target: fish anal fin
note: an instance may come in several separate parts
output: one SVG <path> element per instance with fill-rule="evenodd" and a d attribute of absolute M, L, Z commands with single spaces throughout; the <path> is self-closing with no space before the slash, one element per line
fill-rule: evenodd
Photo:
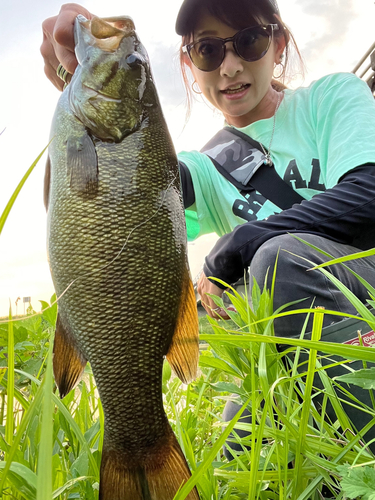
<path fill-rule="evenodd" d="M 67 143 L 67 163 L 68 169 L 67 173 L 69 178 L 70 186 L 72 191 L 83 197 L 91 198 L 96 196 L 98 191 L 98 160 L 95 146 L 92 139 L 86 131 L 82 135 L 69 137 Z"/>
<path fill-rule="evenodd" d="M 187 482 L 191 475 L 186 460 L 172 431 L 157 449 L 143 450 L 144 456 L 139 458 L 137 453 L 133 454 L 107 448 L 105 440 L 103 444 L 103 452 L 101 466 L 99 500 L 173 500 L 180 487 Z M 195 487 L 185 499 L 189 500 L 200 500 L 197 491 Z"/>
<path fill-rule="evenodd" d="M 59 315 L 57 316 L 56 329 L 54 343 L 53 369 L 56 383 L 59 389 L 60 397 L 63 398 L 71 391 L 80 380 L 82 374 L 87 363 L 87 361 L 75 344 L 72 337 L 63 324 Z"/>
<path fill-rule="evenodd" d="M 176 327 L 169 350 L 166 357 L 173 370 L 183 383 L 188 383 L 196 378 L 198 369 L 199 347 L 199 329 L 196 299 L 193 286 L 188 269 L 187 268 L 183 286 L 179 312 Z"/>

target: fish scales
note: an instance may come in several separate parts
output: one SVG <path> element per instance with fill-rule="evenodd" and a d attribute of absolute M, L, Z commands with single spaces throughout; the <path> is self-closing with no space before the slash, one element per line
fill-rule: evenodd
<path fill-rule="evenodd" d="M 168 207 L 159 209 L 160 218 L 157 222 L 152 219 L 134 232 L 120 255 L 123 244 L 130 232 L 145 221 L 150 215 L 150 209 L 156 212 L 161 199 L 155 199 L 150 207 L 149 197 L 135 196 L 137 210 L 135 214 L 133 200 L 124 198 L 122 202 L 112 203 L 112 192 L 121 181 L 124 166 L 119 162 L 115 168 L 98 153 L 100 169 L 99 178 L 101 203 L 97 207 L 97 200 L 72 199 L 64 178 L 60 180 L 67 188 L 59 190 L 56 197 L 51 193 L 50 213 L 54 215 L 50 223 L 50 242 L 58 241 L 57 249 L 51 244 L 49 248 L 50 262 L 58 295 L 64 292 L 67 286 L 78 277 L 91 272 L 87 277 L 76 281 L 69 292 L 59 301 L 62 319 L 65 311 L 75 311 L 68 321 L 77 338 L 78 344 L 86 358 L 90 360 L 95 373 L 103 405 L 117 403 L 112 394 L 121 394 L 124 384 L 131 389 L 141 390 L 138 378 L 131 384 L 140 357 L 146 369 L 158 359 L 160 368 L 174 331 L 184 265 L 183 253 L 170 246 L 171 220 L 162 214 Z M 154 382 L 158 378 L 146 374 L 145 387 L 159 393 L 158 404 L 161 405 L 161 392 Z M 146 169 L 141 169 L 136 182 L 148 189 L 150 180 Z M 120 372 L 114 370 L 111 377 L 108 368 L 116 358 L 126 360 Z M 119 432 L 123 426 L 122 414 L 117 426 L 111 419 L 116 412 L 109 411 L 110 419 L 106 416 L 106 428 L 119 427 Z M 131 154 L 133 134 L 116 146 Z M 111 314 L 121 308 L 126 309 L 116 322 L 111 321 Z M 99 214 L 90 218 L 89 224 L 79 222 L 88 213 Z M 101 390 L 102 376 L 111 378 L 111 383 Z M 109 337 L 111 341 L 104 352 L 100 347 Z M 127 337 L 122 334 L 124 322 L 129 330 Z M 163 297 L 163 303 L 153 304 L 159 295 Z M 130 401 L 129 412 L 135 411 L 134 403 Z M 147 398 L 143 399 L 137 394 L 137 398 L 143 406 Z M 86 247 L 81 244 L 87 237 L 90 244 Z M 119 214 L 125 214 L 122 223 L 118 220 Z M 102 331 L 101 337 L 96 336 L 98 326 Z M 169 179 L 165 180 L 162 187 L 167 188 Z M 137 417 L 145 418 L 143 409 Z M 68 250 L 64 241 L 69 241 Z M 150 328 L 156 334 L 150 335 Z M 112 178 L 111 171 L 117 172 Z M 56 208 L 51 200 L 56 200 Z M 153 348 L 147 350 L 149 343 Z M 117 257 L 109 266 L 105 266 Z"/>
<path fill-rule="evenodd" d="M 54 350 L 54 373 L 62 397 L 77 383 L 87 361 L 91 363 L 104 411 L 105 423 L 100 485 L 100 500 L 172 500 L 179 487 L 191 474 L 164 412 L 162 396 L 162 368 L 165 355 L 185 382 L 196 372 L 198 349 L 195 299 L 187 265 L 185 225 L 177 160 L 165 123 L 149 69 L 147 54 L 139 41 L 129 18 L 87 21 L 79 15 L 75 27 L 79 67 L 59 101 L 53 122 L 46 189 L 48 201 L 48 250 L 51 272 L 59 302 L 59 309 Z M 107 52 L 92 34 L 96 23 L 109 31 L 104 43 L 118 41 L 118 47 Z M 199 499 L 194 489 L 188 499 Z"/>

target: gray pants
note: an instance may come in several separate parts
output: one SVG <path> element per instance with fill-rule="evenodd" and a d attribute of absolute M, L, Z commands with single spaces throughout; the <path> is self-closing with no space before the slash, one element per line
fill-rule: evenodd
<path fill-rule="evenodd" d="M 320 264 L 330 259 L 288 235 L 283 235 L 272 239 L 263 244 L 256 253 L 251 263 L 250 270 L 250 284 L 254 276 L 261 289 L 267 276 L 267 286 L 270 287 L 276 258 L 279 251 L 274 296 L 274 310 L 287 303 L 302 299 L 306 299 L 288 309 L 309 308 L 315 298 L 314 306 L 322 306 L 326 309 L 356 314 L 356 310 L 335 285 L 318 270 L 312 271 L 306 271 L 313 266 L 301 258 L 302 257 L 316 264 Z M 356 248 L 334 242 L 319 236 L 308 234 L 298 234 L 299 237 L 332 255 L 335 258 L 358 252 Z M 369 297 L 368 292 L 362 284 L 342 265 L 336 265 L 326 268 L 358 297 L 364 304 Z M 305 320 L 305 314 L 297 314 L 275 320 L 275 332 L 276 336 L 293 337 L 299 337 Z M 367 258 L 344 263 L 373 286 L 375 286 L 375 255 Z M 346 404 L 345 410 L 352 421 L 360 429 L 370 421 L 370 416 Z M 361 401 L 372 407 L 368 391 L 352 386 L 350 391 Z M 233 402 L 227 402 L 222 418 L 228 421 L 232 419 L 240 407 Z M 327 370 L 331 378 L 348 372 L 342 367 L 335 367 Z M 340 316 L 325 315 L 324 327 L 343 319 Z M 336 417 L 332 407 L 329 403 L 326 410 L 328 416 L 333 422 Z M 366 434 L 366 441 L 375 438 L 375 427 Z M 251 423 L 251 416 L 247 411 L 241 420 L 246 423 Z M 362 363 L 358 361 L 351 364 L 352 368 L 356 370 L 362 368 Z M 306 333 L 312 330 L 312 318 L 310 318 Z M 318 396 L 314 400 L 315 404 L 321 404 L 322 397 Z M 317 386 L 322 387 L 318 376 L 313 383 Z M 224 451 L 228 459 L 233 459 L 230 453 L 226 448 Z M 238 445 L 229 445 L 240 452 Z M 349 338 L 344 338 L 336 341 L 345 342 Z M 375 444 L 370 447 L 375 454 Z M 354 331 L 351 338 L 356 336 Z"/>
<path fill-rule="evenodd" d="M 287 303 L 302 299 L 306 299 L 298 304 L 291 307 L 286 310 L 310 307 L 314 298 L 314 307 L 321 306 L 326 309 L 356 314 L 356 310 L 345 297 L 320 270 L 306 271 L 313 266 L 300 257 L 307 259 L 316 264 L 327 262 L 328 258 L 287 234 L 273 238 L 262 245 L 256 253 L 251 263 L 250 270 L 250 284 L 254 276 L 261 289 L 265 281 L 268 270 L 267 285 L 270 287 L 277 254 L 279 253 L 277 266 L 274 299 L 274 310 Z M 308 234 L 296 234 L 301 238 L 332 255 L 336 258 L 360 251 L 354 247 L 337 243 L 319 236 Z M 361 284 L 343 265 L 338 264 L 327 269 L 345 285 L 364 303 L 369 297 L 367 290 Z M 275 320 L 275 332 L 276 336 L 296 337 L 300 335 L 305 319 L 305 314 L 298 314 Z M 346 265 L 356 272 L 373 286 L 375 286 L 375 255 L 367 258 L 346 262 Z M 344 319 L 338 316 L 325 315 L 324 326 Z M 306 332 L 311 331 L 312 323 L 311 317 Z"/>

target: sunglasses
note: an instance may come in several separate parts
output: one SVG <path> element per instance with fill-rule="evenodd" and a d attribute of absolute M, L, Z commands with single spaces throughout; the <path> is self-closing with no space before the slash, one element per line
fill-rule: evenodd
<path fill-rule="evenodd" d="M 182 47 L 182 51 L 188 55 L 192 63 L 201 71 L 210 72 L 215 70 L 220 67 L 225 57 L 227 42 L 233 42 L 234 49 L 238 56 L 244 60 L 250 62 L 259 60 L 266 54 L 270 46 L 273 32 L 279 29 L 278 24 L 270 24 L 266 25 L 262 25 L 246 28 L 237 32 L 234 36 L 229 38 L 209 37 L 200 40 L 186 45 Z"/>

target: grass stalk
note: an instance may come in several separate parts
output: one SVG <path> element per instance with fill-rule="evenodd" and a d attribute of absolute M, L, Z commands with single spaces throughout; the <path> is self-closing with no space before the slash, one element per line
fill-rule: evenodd
<path fill-rule="evenodd" d="M 45 381 L 43 391 L 42 427 L 41 439 L 40 440 L 38 461 L 37 476 L 37 493 L 36 500 L 51 500 L 53 492 L 52 473 L 53 428 L 53 413 L 54 407 L 52 399 L 53 390 L 52 373 L 52 355 L 54 334 L 52 330 L 50 337 L 50 342 L 47 360 L 47 364 L 45 374 Z"/>
<path fill-rule="evenodd" d="M 297 444 L 295 464 L 295 491 L 293 496 L 296 498 L 303 492 L 305 484 L 305 480 L 302 474 L 302 468 L 304 460 L 304 450 L 305 446 L 308 422 L 310 415 L 311 398 L 315 373 L 317 353 L 317 349 L 310 349 L 307 375 L 304 396 L 304 401 L 302 407 L 302 412 L 301 416 L 299 437 Z M 315 314 L 314 312 L 312 333 L 311 337 L 312 341 L 318 342 L 321 337 L 324 315 L 324 310 L 317 308 Z"/>
<path fill-rule="evenodd" d="M 23 177 L 16 188 L 8 202 L 0 218 L 0 235 L 10 212 L 22 188 L 30 175 L 48 147 L 50 145 L 47 145 L 34 161 Z"/>
<path fill-rule="evenodd" d="M 255 363 L 253 349 L 253 345 L 252 343 L 249 344 L 250 362 L 250 370 L 252 392 L 251 393 L 251 439 L 250 462 L 250 470 L 249 491 L 248 496 L 249 500 L 255 499 L 257 484 L 255 480 L 255 475 L 258 470 L 258 460 L 256 459 L 260 456 L 256 454 L 257 450 L 256 431 L 256 393 L 255 389 L 256 385 L 255 372 Z"/>
<path fill-rule="evenodd" d="M 15 456 L 17 454 L 20 443 L 23 438 L 26 431 L 32 419 L 37 413 L 42 400 L 43 393 L 42 392 L 42 385 L 36 393 L 32 402 L 29 407 L 25 413 L 23 418 L 18 428 L 11 447 L 7 456 L 0 483 L 0 499 L 3 492 L 4 487 L 7 480 L 7 475 L 9 471 Z"/>
<path fill-rule="evenodd" d="M 304 340 L 292 338 L 280 337 L 269 337 L 251 333 L 243 334 L 237 331 L 228 330 L 226 335 L 218 335 L 202 334 L 199 339 L 213 345 L 217 344 L 234 344 L 238 346 L 245 347 L 251 342 L 274 344 L 278 344 L 318 350 L 327 354 L 339 355 L 345 359 L 365 361 L 375 363 L 375 350 L 364 347 L 353 345 L 338 344 L 333 342 L 319 342 L 312 340 Z M 306 309 L 305 312 L 311 312 L 311 309 Z M 325 311 L 326 314 L 331 314 L 331 311 Z"/>
<path fill-rule="evenodd" d="M 8 352 L 7 389 L 7 412 L 6 417 L 5 438 L 9 446 L 12 446 L 13 442 L 14 428 L 14 331 L 12 319 L 12 310 L 10 305 L 9 312 L 8 335 Z"/>
<path fill-rule="evenodd" d="M 247 401 L 238 412 L 229 424 L 218 440 L 214 444 L 210 452 L 205 459 L 194 472 L 190 478 L 179 491 L 175 496 L 173 500 L 184 500 L 189 493 L 198 482 L 200 478 L 209 467 L 220 449 L 222 448 L 226 440 L 244 411 L 250 401 Z"/>

